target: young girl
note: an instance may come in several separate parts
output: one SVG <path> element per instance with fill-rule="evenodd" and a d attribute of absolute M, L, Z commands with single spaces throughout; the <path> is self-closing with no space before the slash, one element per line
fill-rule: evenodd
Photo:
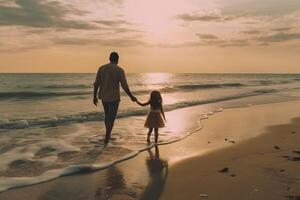
<path fill-rule="evenodd" d="M 165 116 L 163 109 L 162 102 L 162 98 L 160 92 L 155 90 L 151 92 L 149 101 L 145 103 L 140 103 L 138 100 L 137 103 L 141 106 L 145 106 L 150 105 L 150 112 L 149 112 L 144 126 L 149 129 L 147 138 L 147 142 L 150 142 L 150 137 L 153 130 L 154 128 L 155 136 L 155 143 L 159 142 L 158 141 L 158 129 L 164 127 L 166 119 Z"/>

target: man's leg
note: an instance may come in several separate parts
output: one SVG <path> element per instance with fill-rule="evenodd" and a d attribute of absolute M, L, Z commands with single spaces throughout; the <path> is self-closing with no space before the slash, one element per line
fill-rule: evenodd
<path fill-rule="evenodd" d="M 104 111 L 104 119 L 106 130 L 108 127 L 108 119 L 107 115 L 108 117 L 109 106 L 107 102 L 102 102 L 103 107 Z"/>
<path fill-rule="evenodd" d="M 107 137 L 110 135 L 109 130 L 109 102 L 103 102 L 102 100 L 102 103 L 104 111 L 104 116 L 105 114 L 104 119 L 106 131 L 105 141 L 107 142 L 109 138 Z"/>
<path fill-rule="evenodd" d="M 114 101 L 116 102 L 111 102 L 109 108 L 109 120 L 108 118 L 109 122 L 108 123 L 110 127 L 110 132 L 111 132 L 114 125 L 114 124 L 117 114 L 119 106 L 119 101 Z"/>
<path fill-rule="evenodd" d="M 116 119 L 117 114 L 119 105 L 119 101 L 114 101 L 116 102 L 109 102 L 108 105 L 108 109 L 106 117 L 106 133 L 105 142 L 106 144 L 109 140 L 111 135 L 111 132 L 113 128 L 115 119 Z"/>

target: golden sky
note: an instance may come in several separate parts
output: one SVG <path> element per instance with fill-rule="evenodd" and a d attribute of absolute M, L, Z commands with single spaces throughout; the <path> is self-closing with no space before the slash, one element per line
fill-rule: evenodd
<path fill-rule="evenodd" d="M 0 72 L 95 72 L 98 66 L 106 63 L 110 51 L 117 51 L 120 55 L 120 65 L 128 72 L 197 72 L 202 73 L 237 72 L 264 72 L 277 73 L 284 72 L 295 73 L 300 72 L 300 0 L 167 0 L 91 0 L 87 1 L 77 0 L 0 0 Z"/>

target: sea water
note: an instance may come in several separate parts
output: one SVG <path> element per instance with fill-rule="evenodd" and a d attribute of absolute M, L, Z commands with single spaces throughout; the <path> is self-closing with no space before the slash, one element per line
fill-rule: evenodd
<path fill-rule="evenodd" d="M 135 103 L 122 91 L 119 112 L 110 143 L 104 147 L 103 138 L 105 133 L 103 108 L 100 100 L 97 108 L 92 102 L 95 74 L 0 74 L 0 191 L 16 187 L 47 181 L 60 176 L 101 169 L 136 155 L 153 144 L 146 143 L 146 130 L 143 126 L 149 107 L 140 107 Z M 300 99 L 300 74 L 183 74 L 161 73 L 146 73 L 144 74 L 128 74 L 127 79 L 132 93 L 142 102 L 148 101 L 151 90 L 158 90 L 162 93 L 164 108 L 167 114 L 168 122 L 166 127 L 160 130 L 159 143 L 168 144 L 182 139 L 201 128 L 199 120 L 228 107 Z M 179 110 L 189 110 L 183 113 Z"/>

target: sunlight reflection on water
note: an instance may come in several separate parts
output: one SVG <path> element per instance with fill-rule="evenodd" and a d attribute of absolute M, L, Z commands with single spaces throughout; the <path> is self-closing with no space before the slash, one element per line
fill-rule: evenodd
<path fill-rule="evenodd" d="M 163 99 L 164 104 L 167 105 L 176 103 L 178 100 L 175 96 L 171 95 L 164 95 L 164 92 L 160 90 L 170 83 L 171 77 L 172 79 L 173 74 L 169 73 L 147 73 L 143 75 L 143 80 L 144 84 L 149 90 L 149 95 L 152 90 L 158 90 L 162 93 Z"/>
<path fill-rule="evenodd" d="M 149 89 L 153 89 L 153 86 L 159 86 L 167 84 L 172 77 L 172 74 L 170 73 L 147 73 L 143 75 L 144 80 L 145 84 L 149 86 Z"/>

